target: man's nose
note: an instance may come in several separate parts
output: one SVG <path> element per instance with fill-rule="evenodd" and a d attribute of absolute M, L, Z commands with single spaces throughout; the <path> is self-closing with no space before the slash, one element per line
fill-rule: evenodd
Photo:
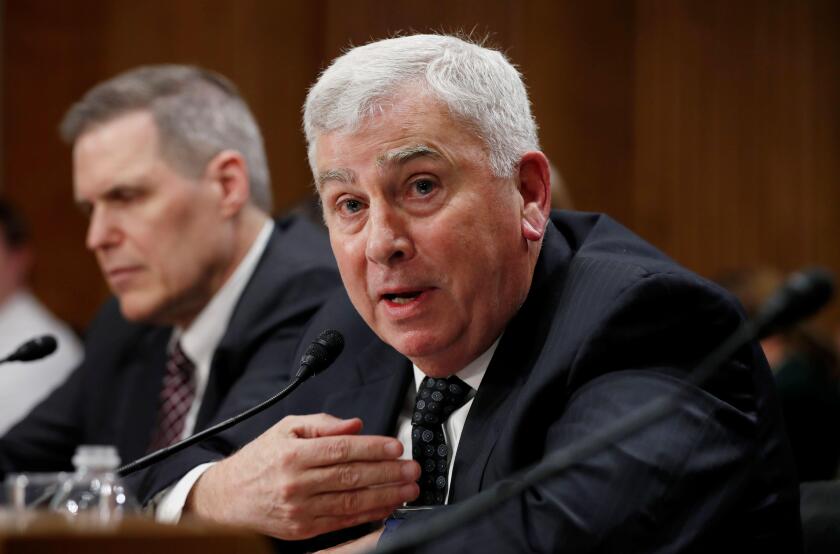
<path fill-rule="evenodd" d="M 370 207 L 368 223 L 368 233 L 366 247 L 366 255 L 369 260 L 380 265 L 391 265 L 398 262 L 410 259 L 414 256 L 414 247 L 410 232 L 410 224 L 406 215 L 402 214 L 392 207 L 387 206 L 383 207 Z"/>
<path fill-rule="evenodd" d="M 86 243 L 87 248 L 93 251 L 104 249 L 117 244 L 121 236 L 121 232 L 106 209 L 95 207 L 91 214 L 87 230 Z"/>

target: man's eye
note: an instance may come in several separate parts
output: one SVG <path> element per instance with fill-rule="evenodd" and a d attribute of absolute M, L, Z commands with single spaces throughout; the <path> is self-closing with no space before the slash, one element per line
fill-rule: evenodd
<path fill-rule="evenodd" d="M 362 204 L 360 201 L 353 199 L 349 199 L 342 201 L 339 205 L 339 211 L 347 213 L 352 214 L 356 213 L 362 209 Z"/>
<path fill-rule="evenodd" d="M 143 199 L 148 192 L 142 189 L 132 188 L 118 188 L 111 191 L 107 194 L 106 199 L 111 203 L 120 205 L 129 204 Z"/>
<path fill-rule="evenodd" d="M 414 191 L 419 195 L 424 196 L 430 194 L 435 189 L 436 185 L 433 181 L 424 179 L 413 182 Z"/>

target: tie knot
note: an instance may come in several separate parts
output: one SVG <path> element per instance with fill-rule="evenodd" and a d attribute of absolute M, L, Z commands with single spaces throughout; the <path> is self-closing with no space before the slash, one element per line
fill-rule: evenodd
<path fill-rule="evenodd" d="M 469 398 L 469 394 L 473 389 L 456 376 L 451 376 L 445 379 L 425 377 L 422 382 L 416 396 L 412 423 L 430 425 L 441 424 L 455 411 L 465 404 Z"/>
<path fill-rule="evenodd" d="M 180 342 L 177 342 L 171 352 L 169 358 L 170 372 L 177 369 L 177 372 L 191 375 L 194 370 L 194 364 L 182 349 Z"/>

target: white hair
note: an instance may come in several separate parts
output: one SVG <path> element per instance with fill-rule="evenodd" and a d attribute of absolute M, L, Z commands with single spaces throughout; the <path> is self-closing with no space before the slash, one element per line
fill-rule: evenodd
<path fill-rule="evenodd" d="M 521 75 L 502 53 L 453 36 L 439 35 L 414 35 L 378 41 L 352 49 L 336 59 L 322 74 L 309 91 L 304 107 L 304 129 L 308 146 L 309 162 L 316 180 L 315 147 L 317 135 L 338 130 L 351 133 L 368 118 L 385 110 L 389 101 L 410 86 L 419 87 L 441 101 L 453 115 L 473 128 L 487 146 L 489 161 L 494 174 L 499 177 L 512 176 L 524 152 L 539 149 L 536 124 L 531 113 L 530 103 Z"/>

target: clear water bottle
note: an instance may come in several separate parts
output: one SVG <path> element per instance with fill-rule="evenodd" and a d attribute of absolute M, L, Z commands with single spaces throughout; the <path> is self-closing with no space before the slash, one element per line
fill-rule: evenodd
<path fill-rule="evenodd" d="M 103 523 L 118 521 L 124 514 L 138 511 L 137 503 L 129 494 L 115 473 L 120 464 L 120 459 L 114 446 L 83 445 L 78 447 L 72 461 L 76 471 L 64 480 L 53 497 L 50 505 L 50 509 L 72 518 L 78 517 Z"/>

